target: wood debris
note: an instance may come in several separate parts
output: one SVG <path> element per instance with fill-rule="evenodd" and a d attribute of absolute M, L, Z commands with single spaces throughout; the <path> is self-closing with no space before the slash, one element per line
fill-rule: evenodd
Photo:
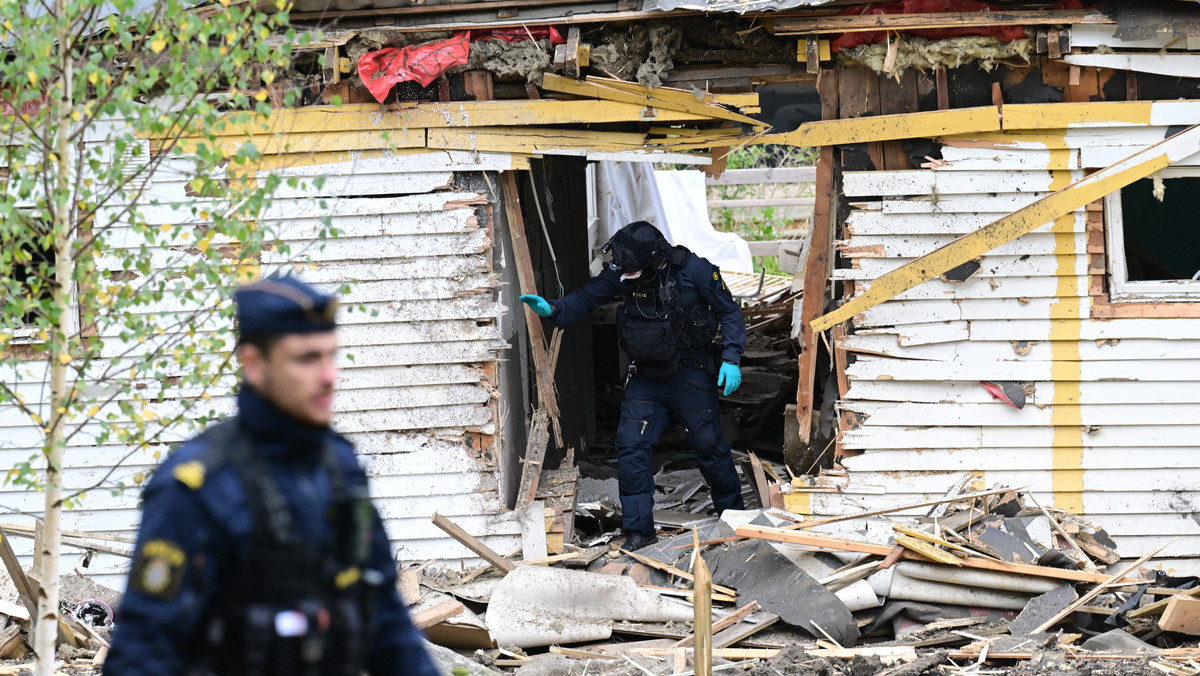
<path fill-rule="evenodd" d="M 514 654 L 491 651 L 495 666 L 537 663 L 540 654 L 611 665 L 657 674 L 717 671 L 725 664 L 758 661 L 791 667 L 823 660 L 839 665 L 858 658 L 879 660 L 877 671 L 895 676 L 940 671 L 969 674 L 992 673 L 1049 653 L 1064 661 L 1146 659 L 1145 653 L 1100 652 L 1082 646 L 1084 637 L 1112 629 L 1098 624 L 1118 617 L 1130 642 L 1158 636 L 1177 636 L 1165 648 L 1147 644 L 1156 672 L 1193 675 L 1200 648 L 1174 648 L 1200 632 L 1200 579 L 1163 578 L 1183 587 L 1161 586 L 1145 567 L 1167 543 L 1139 558 L 1107 572 L 1097 570 L 1079 542 L 1086 533 L 1096 542 L 1109 540 L 1098 526 L 1039 504 L 1021 489 L 1004 488 L 963 493 L 960 486 L 944 499 L 903 505 L 881 512 L 814 519 L 773 508 L 701 523 L 635 553 L 617 546 L 578 550 L 591 579 L 621 580 L 659 598 L 649 605 L 680 602 L 695 619 L 689 624 L 613 621 L 603 639 L 556 643 L 543 649 L 531 644 Z M 855 610 L 854 634 L 833 623 L 838 615 L 823 615 L 785 633 L 770 633 L 781 616 L 764 610 L 789 591 L 756 584 L 727 584 L 732 553 L 748 539 L 776 542 L 789 575 L 815 574 L 812 584 Z M 984 551 L 979 537 L 988 528 L 1004 534 L 1035 553 L 1034 560 L 1055 563 L 1016 563 Z M 770 462 L 748 458 L 746 483 L 765 493 L 785 481 Z M 899 620 L 880 620 L 884 603 L 901 604 Z M 1020 624 L 1029 635 L 1011 635 L 1010 622 L 1026 607 Z M 565 594 L 559 601 L 565 608 L 583 601 Z M 544 562 L 551 567 L 565 566 L 569 559 Z M 837 566 L 824 559 L 834 554 L 843 558 Z M 819 597 L 805 597 L 794 602 L 810 605 Z M 835 632 L 856 641 L 831 640 Z M 872 603 L 858 604 L 863 590 Z M 894 558 L 894 565 L 884 569 L 884 558 Z M 848 478 L 833 472 L 830 480 Z"/>

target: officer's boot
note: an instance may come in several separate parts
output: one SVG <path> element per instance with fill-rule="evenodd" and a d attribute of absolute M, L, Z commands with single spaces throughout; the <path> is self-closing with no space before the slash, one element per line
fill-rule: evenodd
<path fill-rule="evenodd" d="M 636 551 L 654 544 L 658 541 L 656 532 L 646 533 L 638 532 L 634 532 L 628 534 L 623 547 L 627 551 Z"/>

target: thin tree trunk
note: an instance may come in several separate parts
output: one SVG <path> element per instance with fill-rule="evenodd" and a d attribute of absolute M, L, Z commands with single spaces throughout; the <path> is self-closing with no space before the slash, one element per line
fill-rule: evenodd
<path fill-rule="evenodd" d="M 73 260 L 74 210 L 68 185 L 73 172 L 75 149 L 70 141 L 73 88 L 70 25 L 65 16 L 67 12 L 66 0 L 56 0 L 59 30 L 57 45 L 60 69 L 56 100 L 52 105 L 56 128 L 54 153 L 57 157 L 54 193 L 52 199 L 56 280 L 52 300 L 57 316 L 50 332 L 51 406 L 48 431 L 43 449 L 46 459 L 45 504 L 40 598 L 34 645 L 37 657 L 34 676 L 53 676 L 59 613 L 62 482 L 64 424 L 69 394 L 67 376 L 70 359 L 69 342 L 71 331 Z"/>

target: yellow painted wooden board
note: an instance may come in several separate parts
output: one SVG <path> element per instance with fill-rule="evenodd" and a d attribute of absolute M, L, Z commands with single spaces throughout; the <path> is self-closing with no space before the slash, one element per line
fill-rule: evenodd
<path fill-rule="evenodd" d="M 1080 126 L 1085 123 L 1092 124 L 1117 123 L 1149 125 L 1151 121 L 1151 112 L 1155 102 L 1149 101 L 1135 101 L 1131 102 L 1102 102 L 1035 104 L 1008 104 L 1003 107 L 1003 128 L 1028 130 L 1035 129 L 1055 129 Z"/>
<path fill-rule="evenodd" d="M 811 326 L 816 331 L 824 330 L 849 319 L 949 270 L 1083 206 L 1153 173 L 1174 162 L 1200 151 L 1200 127 L 1194 126 L 1022 208 L 874 280 L 867 291 L 833 311 L 813 320 Z"/>
<path fill-rule="evenodd" d="M 783 144 L 806 147 L 915 138 L 934 138 L 946 135 L 976 132 L 999 131 L 1001 127 L 999 109 L 992 106 L 935 111 L 823 121 L 808 123 L 791 132 L 764 135 L 755 140 L 756 144 Z"/>
<path fill-rule="evenodd" d="M 598 151 L 618 151 L 643 149 L 645 138 L 642 134 L 613 132 L 600 132 L 572 129 L 513 127 L 491 127 L 468 129 L 427 129 L 427 148 L 526 153 L 534 154 L 554 150 L 572 149 Z"/>
<path fill-rule="evenodd" d="M 279 133 L 300 134 L 337 131 L 398 130 L 413 128 L 477 127 L 630 122 L 650 121 L 659 122 L 676 122 L 710 120 L 708 115 L 655 108 L 647 112 L 644 105 L 613 101 L 505 100 L 501 101 L 426 103 L 387 108 L 372 104 L 350 104 L 339 106 L 318 106 L 278 110 L 264 121 L 237 125 L 229 124 L 217 132 L 219 136 L 239 136 Z"/>
<path fill-rule="evenodd" d="M 656 107 L 703 115 L 716 119 L 720 119 L 761 126 L 762 122 L 719 106 L 695 100 L 689 101 L 681 100 L 677 94 L 678 90 L 669 90 L 662 92 L 633 85 L 627 86 L 613 86 L 610 82 L 603 85 L 591 82 L 582 82 L 550 74 L 544 74 L 542 86 L 545 89 L 584 97 Z"/>
<path fill-rule="evenodd" d="M 942 136 L 984 132 L 997 132 L 1001 130 L 1000 110 L 993 106 L 950 110 L 817 121 L 804 124 L 794 131 L 775 134 L 746 135 L 730 139 L 704 141 L 673 146 L 675 150 L 702 149 L 718 145 L 747 145 L 776 144 L 809 147 L 916 138 L 937 138 Z"/>
<path fill-rule="evenodd" d="M 251 137 L 221 137 L 216 141 L 227 154 L 233 154 L 245 143 L 253 140 L 262 155 L 325 153 L 347 152 L 361 150 L 369 150 L 419 148 L 425 146 L 425 129 L 398 129 L 387 131 L 360 130 L 287 134 L 264 134 Z M 207 141 L 189 138 L 178 139 L 172 152 L 191 153 L 201 144 L 208 145 Z M 161 150 L 161 144 L 152 140 L 150 145 L 152 154 Z"/>
<path fill-rule="evenodd" d="M 925 556 L 935 561 L 949 565 L 958 566 L 962 566 L 961 560 L 949 553 L 940 549 L 932 544 L 908 535 L 900 534 L 893 536 L 896 544 Z"/>

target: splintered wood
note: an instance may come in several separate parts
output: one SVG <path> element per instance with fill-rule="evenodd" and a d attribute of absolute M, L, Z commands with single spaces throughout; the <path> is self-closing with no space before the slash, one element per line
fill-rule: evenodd
<path fill-rule="evenodd" d="M 703 557 L 699 552 L 697 531 L 693 529 L 693 540 L 695 548 L 694 588 L 696 592 L 694 599 L 694 666 L 696 676 L 711 676 L 712 671 L 713 647 L 712 607 L 710 595 L 713 588 L 711 575 Z"/>

